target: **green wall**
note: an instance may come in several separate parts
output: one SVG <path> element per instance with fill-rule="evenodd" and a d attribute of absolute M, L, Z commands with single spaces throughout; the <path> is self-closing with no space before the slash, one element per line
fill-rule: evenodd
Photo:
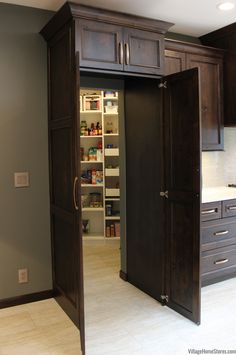
<path fill-rule="evenodd" d="M 48 159 L 47 130 L 47 81 L 46 44 L 38 33 L 52 15 L 50 12 L 12 5 L 0 4 L 0 299 L 46 290 L 52 288 L 49 212 Z M 23 171 L 30 171 L 30 188 L 14 188 L 14 173 Z M 29 268 L 29 284 L 18 284 L 18 268 Z"/>

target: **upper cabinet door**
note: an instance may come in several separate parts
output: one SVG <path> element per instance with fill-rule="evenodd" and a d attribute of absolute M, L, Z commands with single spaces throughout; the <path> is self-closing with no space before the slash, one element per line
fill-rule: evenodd
<path fill-rule="evenodd" d="M 199 95 L 199 86 L 198 69 L 193 69 L 165 77 L 166 83 L 166 88 L 163 88 L 164 102 L 164 152 L 165 184 L 164 188 L 165 194 L 162 194 L 166 205 L 165 221 L 166 229 L 166 286 L 165 295 L 168 296 L 166 305 L 170 307 L 191 320 L 199 324 L 200 322 L 200 250 L 200 208 L 201 194 L 200 185 L 201 167 L 200 128 Z"/>
<path fill-rule="evenodd" d="M 100 22 L 84 20 L 78 20 L 76 23 L 77 28 L 76 33 L 76 48 L 80 53 L 80 66 L 82 67 L 97 68 L 109 70 L 123 70 L 123 64 L 124 58 L 122 38 L 122 27 L 111 24 L 108 24 Z"/>
<path fill-rule="evenodd" d="M 222 60 L 217 58 L 199 55 L 189 54 L 187 56 L 187 67 L 190 68 L 198 67 L 200 70 L 201 103 L 202 117 L 202 150 L 223 150 L 223 105 L 222 100 L 223 96 L 222 87 Z"/>
<path fill-rule="evenodd" d="M 168 75 L 180 72 L 186 69 L 186 53 L 178 51 L 170 50 L 165 49 L 165 75 Z"/>
<path fill-rule="evenodd" d="M 157 75 L 163 75 L 164 49 L 164 40 L 163 35 L 157 33 L 151 32 L 136 29 L 132 29 L 124 28 L 124 70 L 128 72 L 144 73 L 148 74 Z"/>

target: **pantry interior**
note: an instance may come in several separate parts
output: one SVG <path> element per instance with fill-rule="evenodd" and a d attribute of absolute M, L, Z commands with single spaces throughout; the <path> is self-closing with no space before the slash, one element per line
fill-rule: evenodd
<path fill-rule="evenodd" d="M 117 265 L 117 277 L 121 269 L 122 261 L 124 265 L 126 258 L 126 207 L 125 154 L 125 130 L 124 107 L 124 84 L 122 80 L 117 79 L 97 78 L 81 76 L 80 99 L 80 159 L 81 179 L 80 183 L 81 199 L 82 225 L 82 237 L 84 248 L 88 249 L 93 253 L 97 254 L 101 246 L 104 252 L 109 253 L 110 248 L 114 248 L 119 255 L 120 262 Z"/>

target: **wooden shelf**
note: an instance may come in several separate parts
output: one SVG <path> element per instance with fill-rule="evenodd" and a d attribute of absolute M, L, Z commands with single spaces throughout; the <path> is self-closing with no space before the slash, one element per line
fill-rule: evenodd
<path fill-rule="evenodd" d="M 81 161 L 81 164 L 91 164 L 95 163 L 96 164 L 100 163 L 100 164 L 104 162 L 102 161 L 95 161 L 91 160 L 93 161 L 89 160 L 91 161 Z"/>
<path fill-rule="evenodd" d="M 106 196 L 105 201 L 120 201 L 120 198 L 111 198 L 107 197 Z"/>
<path fill-rule="evenodd" d="M 101 138 L 104 136 L 100 135 L 84 135 L 80 136 L 80 138 Z"/>
<path fill-rule="evenodd" d="M 81 187 L 93 187 L 94 188 L 98 187 L 102 187 L 105 185 L 103 184 L 81 184 Z"/>
<path fill-rule="evenodd" d="M 110 133 L 105 133 L 104 136 L 106 137 L 115 136 L 119 136 L 119 133 L 115 133 L 109 134 Z"/>
<path fill-rule="evenodd" d="M 120 216 L 105 216 L 105 220 L 120 220 Z"/>
<path fill-rule="evenodd" d="M 82 207 L 82 212 L 103 212 L 104 210 L 104 208 L 102 207 L 97 208 L 95 207 L 84 207 L 83 209 Z"/>
<path fill-rule="evenodd" d="M 88 114 L 93 113 L 102 113 L 102 111 L 100 110 L 87 110 L 85 111 L 81 111 L 79 112 L 83 114 L 84 113 L 90 113 Z"/>

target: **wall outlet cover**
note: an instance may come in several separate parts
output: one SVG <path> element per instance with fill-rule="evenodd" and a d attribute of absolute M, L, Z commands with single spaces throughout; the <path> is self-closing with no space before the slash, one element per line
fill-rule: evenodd
<path fill-rule="evenodd" d="M 16 188 L 23 187 L 29 187 L 29 172 L 17 172 L 15 173 L 14 174 L 14 185 Z"/>
<path fill-rule="evenodd" d="M 27 283 L 28 281 L 28 269 L 26 268 L 22 269 L 18 269 L 18 283 Z"/>

